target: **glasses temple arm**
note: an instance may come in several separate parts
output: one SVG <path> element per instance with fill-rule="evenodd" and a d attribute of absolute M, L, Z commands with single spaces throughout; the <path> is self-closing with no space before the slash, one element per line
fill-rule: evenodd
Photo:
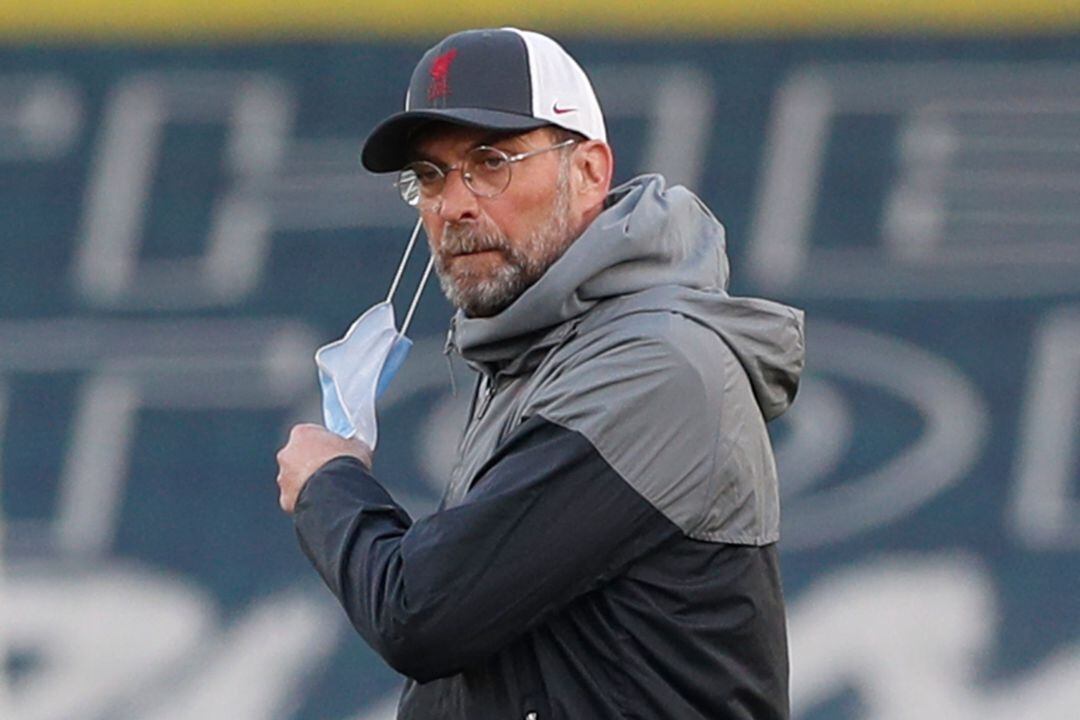
<path fill-rule="evenodd" d="M 507 157 L 508 162 L 517 162 L 547 152 L 563 148 L 578 142 L 576 138 L 571 138 L 547 147 L 515 154 Z"/>

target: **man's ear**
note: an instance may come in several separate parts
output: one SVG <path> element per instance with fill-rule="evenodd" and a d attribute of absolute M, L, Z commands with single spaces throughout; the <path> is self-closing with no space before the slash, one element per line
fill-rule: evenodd
<path fill-rule="evenodd" d="M 608 144 L 599 140 L 588 140 L 576 145 L 573 166 L 575 191 L 581 200 L 583 210 L 587 215 L 593 210 L 599 211 L 610 189 L 613 174 L 614 162 L 612 150 Z"/>

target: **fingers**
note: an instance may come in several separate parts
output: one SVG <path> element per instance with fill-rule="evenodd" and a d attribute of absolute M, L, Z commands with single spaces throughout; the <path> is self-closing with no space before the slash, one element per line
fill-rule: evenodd
<path fill-rule="evenodd" d="M 288 442 L 276 454 L 275 458 L 278 465 L 279 471 L 276 477 L 276 483 L 279 489 L 279 507 L 286 513 L 291 515 L 295 509 L 295 502 L 297 493 L 292 487 L 290 467 L 290 458 L 295 441 L 298 437 L 298 426 L 294 426 L 290 432 Z"/>
<path fill-rule="evenodd" d="M 345 455 L 357 458 L 366 468 L 371 469 L 372 450 L 357 438 L 343 438 L 316 424 L 302 423 L 292 427 L 286 444 L 276 454 L 279 471 L 277 478 L 279 490 L 279 504 L 286 513 L 293 513 L 300 490 L 317 469 L 333 458 Z"/>
<path fill-rule="evenodd" d="M 283 469 L 279 469 L 279 472 L 276 477 L 276 483 L 279 489 L 279 505 L 282 510 L 288 514 L 292 514 L 295 508 L 295 495 L 291 490 L 288 483 Z M 279 466 L 281 453 L 279 451 Z"/>
<path fill-rule="evenodd" d="M 293 426 L 290 431 L 289 440 L 290 442 L 308 437 L 325 435 L 329 432 L 321 426 L 313 423 L 300 423 Z"/>
<path fill-rule="evenodd" d="M 287 442 L 276 454 L 275 458 L 279 468 L 276 480 L 279 490 L 279 505 L 283 511 L 289 514 L 293 514 L 299 493 L 307 479 L 319 463 L 319 446 L 325 442 L 328 432 L 321 426 L 310 423 L 300 423 L 291 428 Z"/>
<path fill-rule="evenodd" d="M 286 488 L 283 475 L 280 470 L 276 477 L 276 483 L 279 489 L 279 505 L 284 512 L 291 513 L 293 508 L 293 504 L 290 500 Z"/>

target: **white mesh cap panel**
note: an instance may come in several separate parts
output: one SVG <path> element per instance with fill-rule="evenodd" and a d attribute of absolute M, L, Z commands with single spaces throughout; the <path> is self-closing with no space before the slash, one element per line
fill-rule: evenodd
<path fill-rule="evenodd" d="M 504 28 L 520 35 L 525 42 L 528 55 L 534 116 L 569 130 L 577 131 L 591 139 L 607 140 L 603 115 L 588 77 L 574 59 L 554 40 L 538 33 L 511 28 Z"/>

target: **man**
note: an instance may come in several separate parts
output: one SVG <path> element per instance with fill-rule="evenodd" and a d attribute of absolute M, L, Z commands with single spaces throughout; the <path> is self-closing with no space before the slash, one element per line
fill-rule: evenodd
<path fill-rule="evenodd" d="M 408 677 L 398 718 L 529 719 L 674 718 L 769 720 L 788 717 L 785 620 L 776 549 L 779 522 L 776 471 L 765 423 L 789 407 L 804 358 L 801 312 L 771 302 L 728 297 L 723 228 L 692 193 L 648 175 L 610 191 L 613 163 L 599 106 L 584 72 L 552 39 L 533 33 L 504 29 L 467 31 L 447 37 L 426 54 L 413 73 L 404 111 L 385 120 L 366 140 L 362 163 L 375 172 L 399 171 L 401 195 L 420 212 L 445 293 L 458 308 L 449 343 L 479 374 L 478 386 L 441 510 L 414 522 L 371 474 L 371 450 L 312 425 L 297 426 L 279 456 L 281 505 L 294 516 L 300 543 L 363 637 L 389 664 Z"/>

